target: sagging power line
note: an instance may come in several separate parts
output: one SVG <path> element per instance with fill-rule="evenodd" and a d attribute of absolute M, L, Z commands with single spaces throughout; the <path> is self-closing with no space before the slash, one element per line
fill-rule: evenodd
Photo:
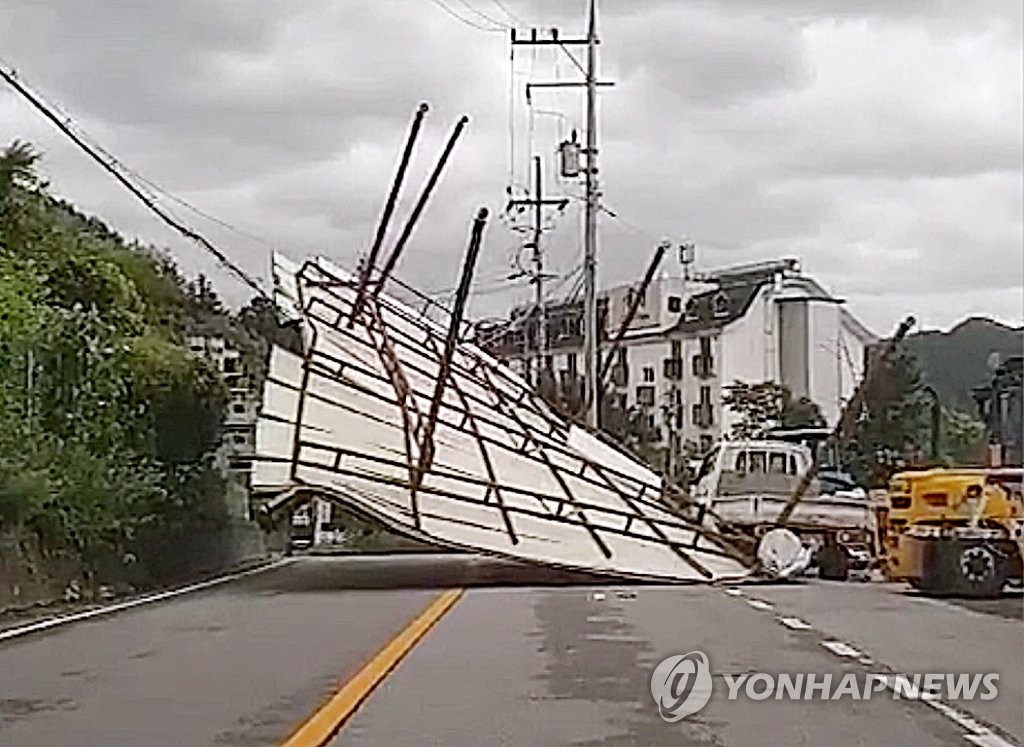
<path fill-rule="evenodd" d="M 156 200 L 128 178 L 116 164 L 121 164 L 117 158 L 105 159 L 101 150 L 91 144 L 73 127 L 68 118 L 63 118 L 19 80 L 19 76 L 5 65 L 0 65 L 0 77 L 93 160 L 98 164 L 164 223 L 211 255 L 226 269 L 267 301 L 273 300 L 257 281 L 233 262 L 219 249 L 201 234 L 178 219 L 157 204 Z"/>

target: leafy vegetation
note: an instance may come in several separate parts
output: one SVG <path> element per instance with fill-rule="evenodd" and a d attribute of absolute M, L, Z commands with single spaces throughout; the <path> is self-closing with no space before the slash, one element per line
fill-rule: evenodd
<path fill-rule="evenodd" d="M 723 398 L 723 404 L 737 417 L 731 428 L 730 437 L 734 439 L 764 439 L 770 430 L 777 428 L 820 427 L 826 424 L 817 404 L 806 397 L 794 397 L 787 387 L 771 381 L 752 383 L 737 381 L 727 386 Z"/>
<path fill-rule="evenodd" d="M 144 560 L 146 536 L 178 534 L 222 520 L 224 483 L 209 456 L 219 441 L 227 394 L 220 375 L 206 360 L 191 355 L 185 342 L 190 334 L 213 331 L 237 346 L 258 371 L 267 336 L 280 333 L 269 309 L 253 305 L 233 319 L 226 313 L 205 279 L 187 283 L 166 255 L 150 247 L 129 244 L 95 218 L 87 218 L 51 195 L 36 173 L 37 155 L 29 145 L 17 142 L 0 153 L 0 530 L 34 538 L 47 556 L 72 557 L 94 581 L 101 568 L 130 552 Z"/>
<path fill-rule="evenodd" d="M 851 473 L 864 484 L 877 487 L 884 486 L 893 473 L 908 467 L 974 465 L 983 463 L 985 438 L 984 425 L 971 414 L 943 406 L 938 394 L 925 382 L 917 359 L 907 347 L 903 344 L 885 366 L 872 389 L 867 392 L 864 405 L 858 414 L 854 438 L 847 446 L 844 458 Z"/>

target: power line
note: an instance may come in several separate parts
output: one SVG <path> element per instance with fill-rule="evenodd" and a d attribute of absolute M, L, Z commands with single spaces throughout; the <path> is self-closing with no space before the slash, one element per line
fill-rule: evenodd
<path fill-rule="evenodd" d="M 110 174 L 162 221 L 182 235 L 195 243 L 213 256 L 228 270 L 262 297 L 271 300 L 256 280 L 235 264 L 220 250 L 203 236 L 157 205 L 155 200 L 127 178 L 113 165 L 103 158 L 100 152 L 88 143 L 65 121 L 18 80 L 18 76 L 3 65 L 0 69 L 0 76 L 17 92 L 39 111 L 91 158 Z"/>
<path fill-rule="evenodd" d="M 459 14 L 442 0 L 429 0 L 435 5 L 443 10 L 449 15 L 466 25 L 479 30 L 491 33 L 500 32 L 504 32 L 507 28 L 503 26 L 493 27 L 484 26 Z"/>
<path fill-rule="evenodd" d="M 511 12 L 507 5 L 501 0 L 491 0 L 512 22 L 524 26 L 528 25 L 523 20 Z"/>
<path fill-rule="evenodd" d="M 510 29 L 512 28 L 507 22 L 496 19 L 480 10 L 470 3 L 469 0 L 459 0 L 459 2 L 471 12 L 486 22 L 490 23 L 505 29 Z"/>
<path fill-rule="evenodd" d="M 264 245 L 272 249 L 276 249 L 276 245 L 262 237 L 238 227 L 223 219 L 208 213 L 181 197 L 172 193 L 165 188 L 133 169 L 108 150 L 95 138 L 68 112 L 57 102 L 46 96 L 36 87 L 32 87 L 33 94 L 43 103 L 59 115 L 65 124 L 94 149 L 105 157 L 109 163 L 133 178 L 148 189 L 143 190 L 151 200 L 156 201 L 160 195 L 201 217 L 239 235 Z M 30 87 L 25 79 L 16 73 L 12 65 L 0 58 L 0 64 L 8 68 L 13 76 L 18 77 L 24 86 Z"/>

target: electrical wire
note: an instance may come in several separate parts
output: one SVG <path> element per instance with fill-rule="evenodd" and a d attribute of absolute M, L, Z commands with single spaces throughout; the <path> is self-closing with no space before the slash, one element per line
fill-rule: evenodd
<path fill-rule="evenodd" d="M 491 0 L 512 22 L 521 26 L 527 26 L 526 22 L 511 12 L 507 5 L 501 0 Z"/>
<path fill-rule="evenodd" d="M 0 65 L 4 65 L 26 88 L 30 89 L 34 96 L 60 116 L 65 125 L 72 130 L 85 142 L 104 157 L 113 166 L 135 179 L 139 188 L 155 203 L 162 196 L 200 217 L 241 236 L 276 250 L 276 245 L 260 236 L 242 229 L 221 218 L 208 213 L 181 197 L 172 193 L 163 187 L 132 168 L 107 149 L 95 138 L 58 103 L 41 92 L 37 86 L 31 85 L 21 76 L 17 74 L 9 63 L 0 58 Z"/>
<path fill-rule="evenodd" d="M 459 0 L 459 2 L 471 12 L 485 22 L 498 26 L 507 30 L 513 28 L 506 22 L 495 18 L 478 9 L 467 0 Z"/>
<path fill-rule="evenodd" d="M 488 27 L 476 22 L 461 15 L 445 3 L 444 0 L 429 0 L 435 5 L 443 10 L 449 15 L 466 25 L 475 29 L 491 33 L 502 32 L 502 34 L 506 29 L 505 25 L 496 27 L 492 26 Z"/>
<path fill-rule="evenodd" d="M 0 77 L 91 158 L 96 162 L 168 226 L 195 243 L 216 259 L 224 267 L 263 298 L 272 300 L 255 279 L 235 264 L 219 249 L 203 236 L 176 217 L 166 209 L 159 206 L 153 197 L 133 182 L 114 164 L 121 162 L 115 157 L 108 161 L 103 155 L 106 151 L 92 146 L 76 131 L 73 121 L 68 117 L 63 118 L 22 82 L 16 72 L 5 63 L 0 69 Z"/>

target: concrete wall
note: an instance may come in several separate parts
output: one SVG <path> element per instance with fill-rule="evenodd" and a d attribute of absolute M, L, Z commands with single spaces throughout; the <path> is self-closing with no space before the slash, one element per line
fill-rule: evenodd
<path fill-rule="evenodd" d="M 808 307 L 809 347 L 808 351 L 809 385 L 806 395 L 818 405 L 829 426 L 837 422 L 842 406 L 840 387 L 842 356 L 842 343 L 839 323 L 840 307 L 836 302 L 810 301 Z"/>
<path fill-rule="evenodd" d="M 814 324 L 809 303 L 803 299 L 782 300 L 777 304 L 778 328 L 779 382 L 788 388 L 795 397 L 811 396 L 811 370 L 816 362 L 811 358 L 818 346 L 819 341 L 815 336 Z"/>

